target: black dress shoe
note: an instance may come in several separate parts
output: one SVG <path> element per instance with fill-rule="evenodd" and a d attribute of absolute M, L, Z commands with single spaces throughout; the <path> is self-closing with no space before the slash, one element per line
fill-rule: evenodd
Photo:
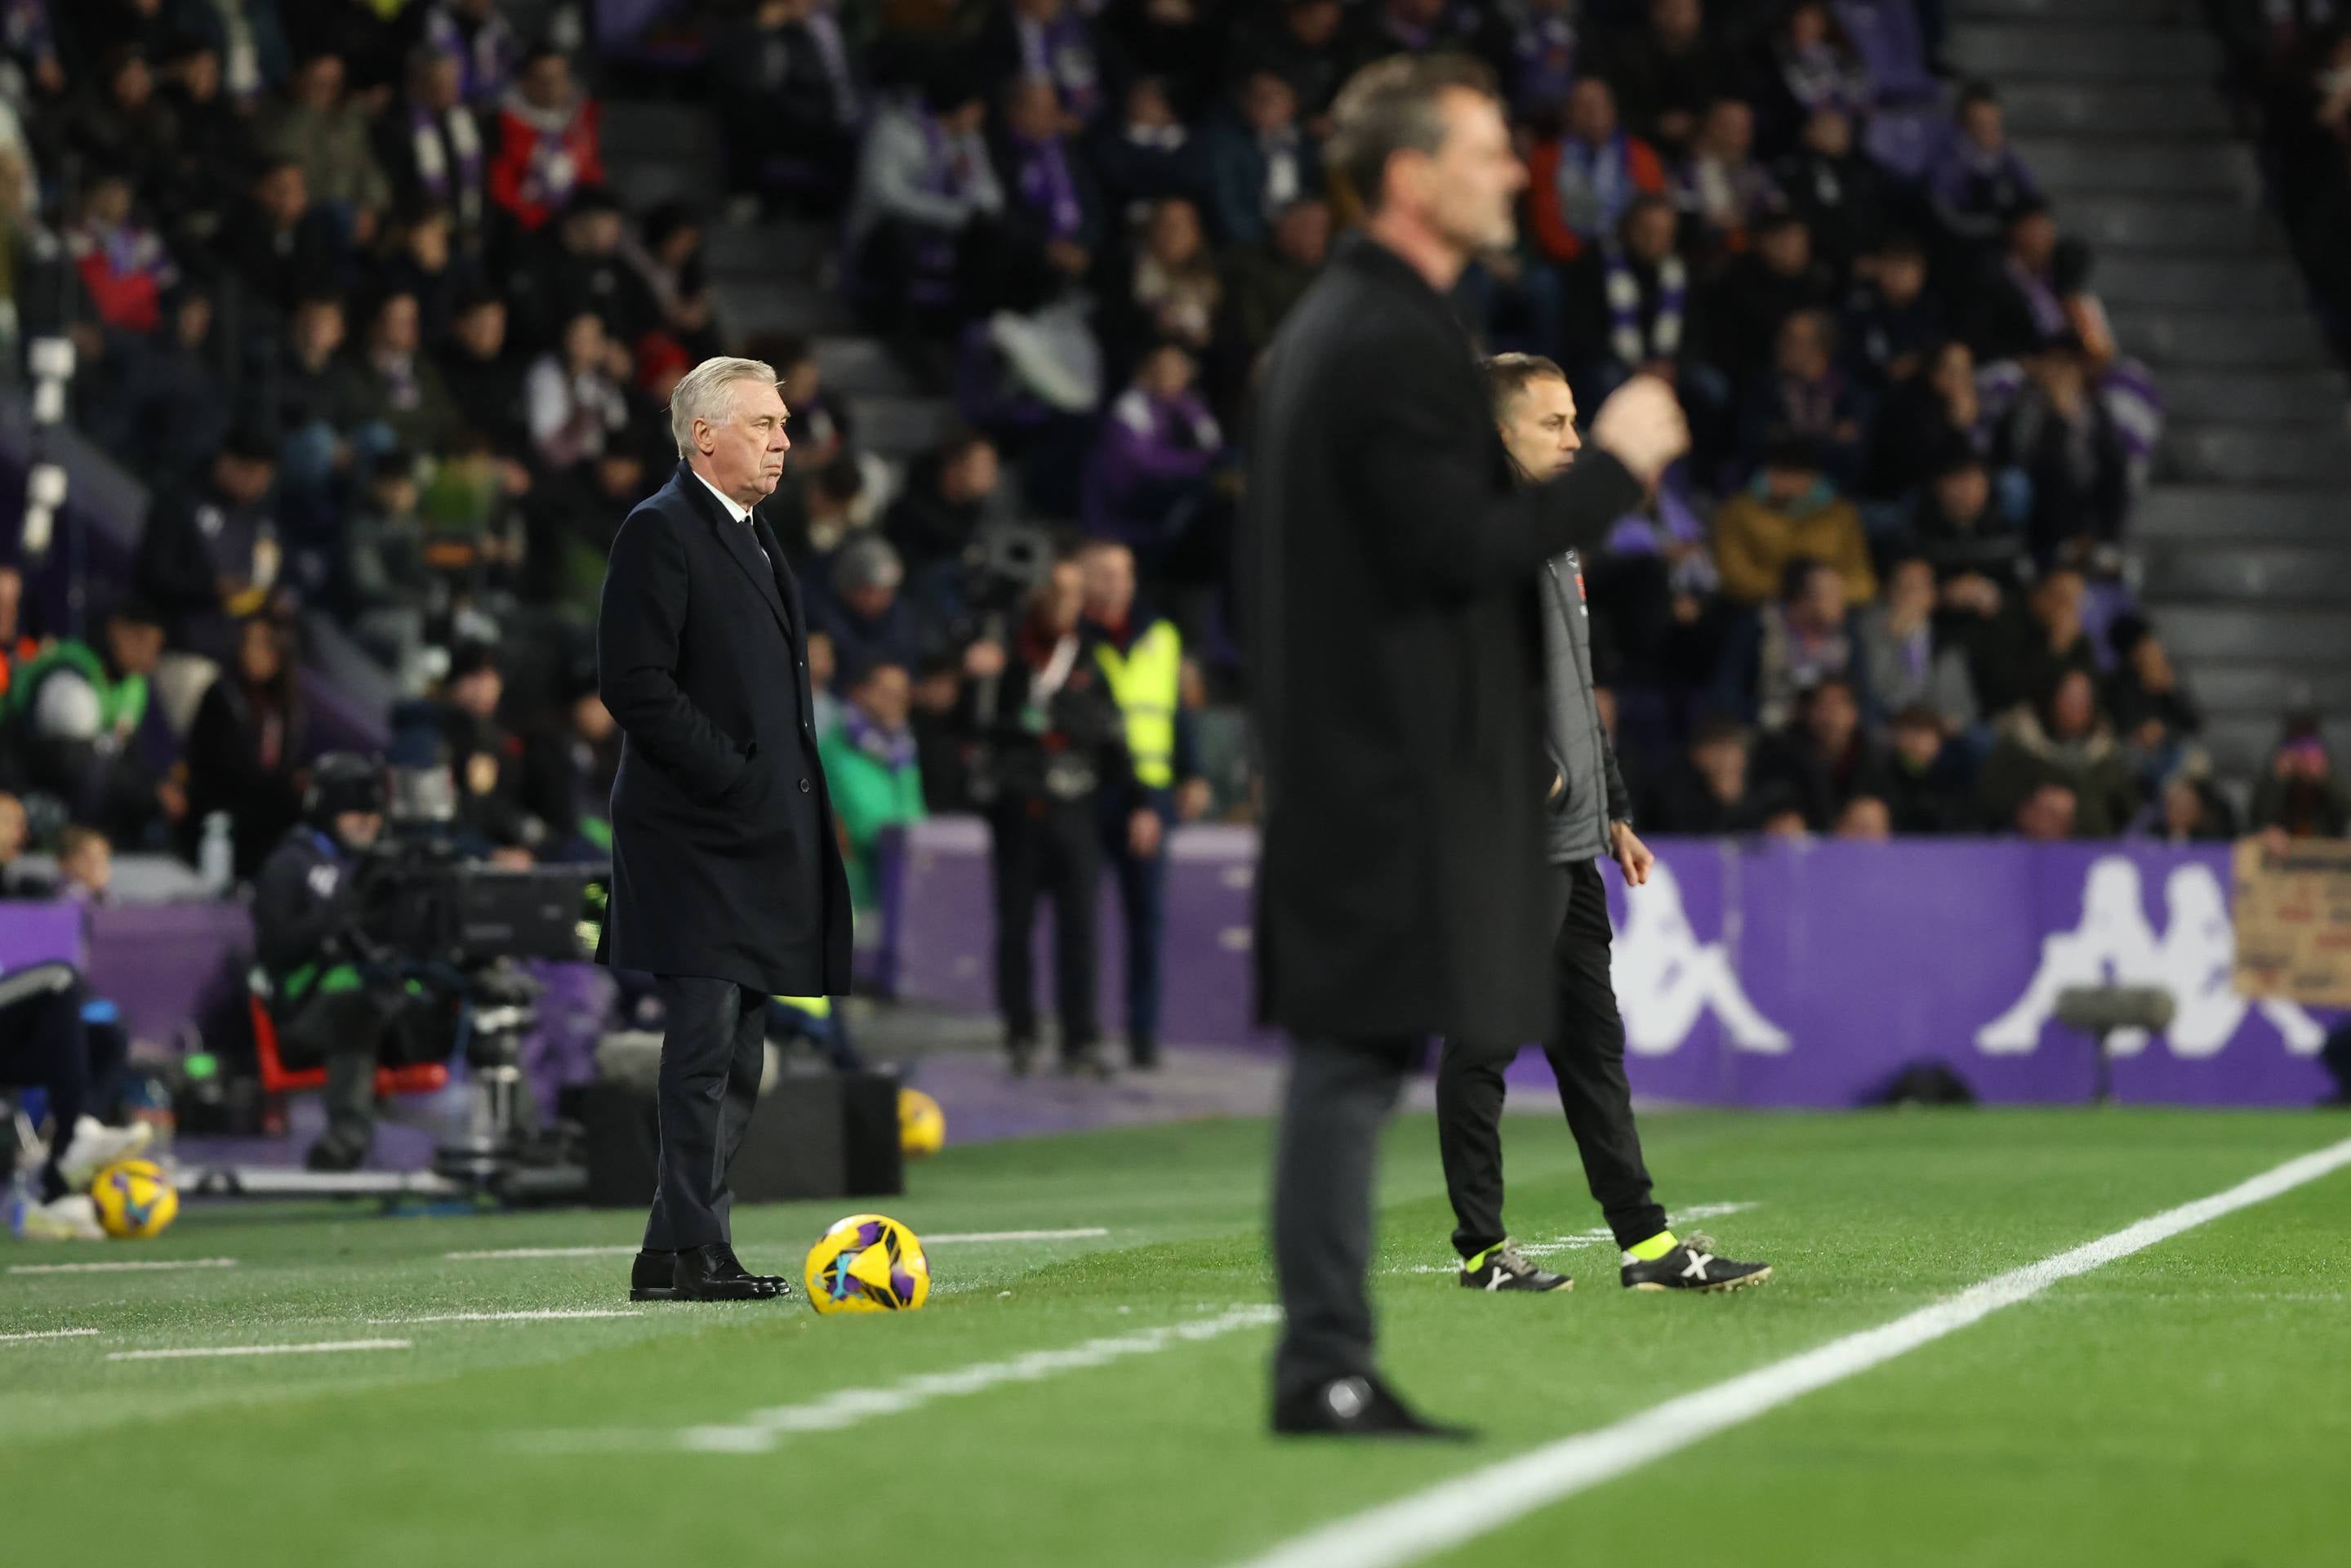
<path fill-rule="evenodd" d="M 1279 1435 L 1419 1438 L 1465 1441 L 1477 1436 L 1471 1429 L 1431 1422 L 1416 1414 L 1376 1377 L 1358 1376 L 1339 1379 L 1276 1401 L 1271 1427 Z"/>
<path fill-rule="evenodd" d="M 632 1268 L 630 1297 L 632 1301 L 662 1301 L 677 1299 L 674 1278 L 677 1253 L 673 1251 L 643 1249 L 637 1254 Z"/>
<path fill-rule="evenodd" d="M 720 1243 L 683 1249 L 676 1255 L 673 1277 L 673 1299 L 696 1301 L 774 1300 L 789 1296 L 789 1283 L 777 1276 L 754 1276 L 744 1270 L 727 1244 Z"/>

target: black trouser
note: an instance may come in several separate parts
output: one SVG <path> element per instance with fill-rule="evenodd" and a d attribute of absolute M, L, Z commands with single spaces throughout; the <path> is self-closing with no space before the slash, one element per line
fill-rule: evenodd
<path fill-rule="evenodd" d="M 646 1250 L 671 1251 L 731 1241 L 731 1194 L 726 1176 L 754 1111 L 763 1071 L 768 996 L 751 988 L 709 977 L 658 976 L 655 986 L 667 1012 L 658 1072 L 657 1103 L 660 1145 L 656 1191 L 652 1203 L 643 1245 Z"/>
<path fill-rule="evenodd" d="M 1023 796 L 1000 800 L 989 812 L 996 919 L 995 950 L 997 997 L 1009 1041 L 1023 1049 L 1039 1038 L 1030 950 L 1040 893 L 1050 894 L 1053 906 L 1055 977 L 1061 1052 L 1065 1058 L 1097 1042 L 1097 921 L 1101 858 L 1096 800 L 1091 794 L 1074 800 Z"/>
<path fill-rule="evenodd" d="M 401 1026 L 411 1003 L 401 980 L 377 976 L 353 989 L 318 993 L 287 1005 L 277 1021 L 281 1061 L 295 1071 L 322 1062 L 327 1072 L 323 1097 L 328 1121 L 318 1147 L 363 1162 L 371 1146 L 376 1105 L 374 1082 L 377 1067 L 432 1060 Z"/>
<path fill-rule="evenodd" d="M 0 977 L 0 1082 L 44 1090 L 53 1127 L 49 1157 L 42 1171 L 43 1201 L 50 1201 L 67 1193 L 57 1165 L 72 1139 L 75 1124 L 83 1114 L 95 1114 L 114 1094 L 114 1081 L 122 1068 L 123 1037 L 119 1030 L 89 1031 L 82 1021 L 84 994 L 78 972 L 65 963 L 44 963 Z"/>
<path fill-rule="evenodd" d="M 1590 1188 L 1618 1243 L 1627 1247 L 1664 1231 L 1667 1223 L 1644 1165 L 1625 1069 L 1625 1033 L 1609 974 L 1612 937 L 1602 876 L 1594 861 L 1561 868 L 1564 908 L 1552 957 L 1557 993 L 1557 1022 L 1543 1048 L 1554 1070 L 1565 1114 L 1582 1157 Z M 1505 1093 L 1504 1071 L 1517 1046 L 1447 1040 L 1436 1080 L 1441 1158 L 1458 1224 L 1453 1241 L 1461 1256 L 1470 1257 L 1505 1239 L 1499 1119 Z"/>
<path fill-rule="evenodd" d="M 1416 1040 L 1293 1040 L 1275 1162 L 1272 1239 L 1277 1281 L 1286 1319 L 1272 1368 L 1277 1401 L 1343 1377 L 1371 1375 L 1374 1328 L 1366 1278 L 1373 1245 L 1373 1188 L 1380 1131 L 1421 1048 Z"/>

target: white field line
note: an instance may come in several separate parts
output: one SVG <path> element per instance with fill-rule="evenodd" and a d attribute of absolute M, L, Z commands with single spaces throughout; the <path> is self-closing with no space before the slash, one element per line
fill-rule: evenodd
<path fill-rule="evenodd" d="M 225 1258 L 174 1260 L 88 1262 L 7 1266 L 9 1274 L 46 1274 L 149 1271 L 235 1267 L 237 1260 Z"/>
<path fill-rule="evenodd" d="M 447 1251 L 443 1256 L 445 1260 L 509 1260 L 634 1255 L 640 1249 L 632 1245 L 557 1248 L 531 1248 Z M 935 1234 L 921 1238 L 925 1248 L 944 1244 L 1073 1239 L 1097 1238 L 1109 1234 L 1107 1228 L 1085 1228 L 1070 1229 L 1024 1230 Z"/>
<path fill-rule="evenodd" d="M 641 1309 L 541 1309 L 528 1310 L 458 1312 L 373 1318 L 363 1320 L 370 1326 L 394 1326 L 428 1323 L 509 1322 L 632 1318 L 645 1315 Z"/>
<path fill-rule="evenodd" d="M 1909 1314 L 1640 1412 L 1604 1427 L 1561 1439 L 1299 1536 L 1248 1562 L 1239 1568 L 1400 1568 L 1465 1543 L 1544 1508 L 1767 1414 L 1809 1393 L 1858 1375 L 2083 1274 L 2351 1165 L 2351 1139 L 2292 1160 L 2223 1191 L 2161 1213 L 2084 1245 L 1987 1280 Z"/>
<path fill-rule="evenodd" d="M 839 1390 L 804 1403 L 753 1411 L 735 1422 L 668 1431 L 558 1431 L 532 1435 L 523 1441 L 531 1451 L 549 1454 L 656 1448 L 745 1455 L 769 1453 L 787 1438 L 804 1434 L 844 1430 L 878 1418 L 909 1413 L 940 1399 L 973 1395 L 1008 1384 L 1042 1381 L 1065 1374 L 1156 1354 L 1180 1344 L 1204 1343 L 1238 1331 L 1277 1322 L 1280 1312 L 1269 1305 L 1236 1307 L 1211 1316 L 936 1373 L 916 1375 L 880 1386 Z"/>
<path fill-rule="evenodd" d="M 412 1348 L 410 1341 L 392 1339 L 361 1340 L 258 1345 L 171 1348 L 111 1352 L 106 1358 L 109 1362 L 256 1356 L 286 1354 L 405 1350 Z"/>
<path fill-rule="evenodd" d="M 73 1328 L 69 1329 L 10 1333 L 0 1333 L 0 1342 L 53 1341 L 61 1339 L 97 1336 L 102 1332 L 93 1328 Z"/>
<path fill-rule="evenodd" d="M 1604 1226 L 1559 1237 L 1550 1241 L 1522 1244 L 1518 1250 L 1529 1258 L 1541 1258 L 1573 1250 L 1579 1250 L 1614 1244 L 1613 1232 Z M 1750 1210 L 1759 1206 L 1753 1200 L 1692 1205 L 1681 1209 L 1674 1216 L 1677 1223 L 1716 1218 Z M 1450 1275 L 1459 1272 L 1458 1261 L 1437 1264 L 1419 1264 L 1389 1270 L 1384 1272 L 1428 1275 Z"/>

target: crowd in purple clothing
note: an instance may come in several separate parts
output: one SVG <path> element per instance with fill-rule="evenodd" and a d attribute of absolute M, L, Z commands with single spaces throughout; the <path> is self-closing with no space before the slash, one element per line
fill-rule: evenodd
<path fill-rule="evenodd" d="M 1318 150 L 1333 95 L 1361 64 L 1402 50 L 1459 50 L 1492 67 L 1531 173 L 1518 245 L 1465 276 L 1456 303 L 1481 345 L 1556 360 L 1587 407 L 1635 371 L 1669 376 L 1692 415 L 1697 452 L 1585 568 L 1622 750 L 1656 829 L 2225 832 L 2232 824 L 2196 745 L 2197 710 L 2124 582 L 2132 500 L 2162 424 L 2161 392 L 2114 340 L 2095 294 L 2095 266 L 2006 136 L 1996 85 L 1955 80 L 1940 67 L 1940 5 L 1917 0 L 679 0 L 662 14 L 662 78 L 719 120 L 731 219 L 789 218 L 822 235 L 823 279 L 961 423 L 904 466 L 872 452 L 810 342 L 727 332 L 704 276 L 708 211 L 626 211 L 606 187 L 598 85 L 643 83 L 627 64 L 522 33 L 497 0 L 0 0 L 0 209 L 18 336 L 66 329 L 82 349 L 72 417 L 154 482 L 155 513 L 131 577 L 175 650 L 235 664 L 243 621 L 323 608 L 423 700 L 402 731 L 491 787 L 465 796 L 492 845 L 577 844 L 611 752 L 576 666 L 611 528 L 668 470 L 663 403 L 686 365 L 724 350 L 774 362 L 794 412 L 795 462 L 771 508 L 841 692 L 879 664 L 907 669 L 933 806 L 961 801 L 951 728 L 987 622 L 981 569 L 1029 541 L 1115 538 L 1134 550 L 1146 603 L 1186 634 L 1188 702 L 1218 706 L 1249 678 L 1230 634 L 1232 538 L 1254 381 L 1270 343 L 1353 216 Z M 196 827 L 164 788 L 117 836 L 189 845 Z M 1245 747 L 1230 746 L 1219 801 L 1246 810 Z"/>

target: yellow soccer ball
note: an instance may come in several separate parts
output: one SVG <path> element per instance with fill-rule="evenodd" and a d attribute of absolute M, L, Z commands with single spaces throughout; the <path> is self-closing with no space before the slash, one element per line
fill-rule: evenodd
<path fill-rule="evenodd" d="M 808 1254 L 804 1273 L 809 1300 L 820 1313 L 910 1311 L 923 1306 L 930 1291 L 930 1275 L 919 1239 L 901 1223 L 882 1215 L 863 1214 L 842 1218 L 828 1229 Z"/>
<path fill-rule="evenodd" d="M 179 1196 L 162 1168 L 152 1162 L 141 1159 L 120 1161 L 101 1170 L 90 1193 L 100 1226 L 110 1238 L 141 1240 L 157 1236 L 172 1223 L 179 1211 Z"/>
<path fill-rule="evenodd" d="M 944 1145 L 946 1131 L 943 1109 L 933 1096 L 913 1088 L 901 1088 L 898 1103 L 902 1147 L 906 1155 L 919 1157 L 935 1154 Z"/>

